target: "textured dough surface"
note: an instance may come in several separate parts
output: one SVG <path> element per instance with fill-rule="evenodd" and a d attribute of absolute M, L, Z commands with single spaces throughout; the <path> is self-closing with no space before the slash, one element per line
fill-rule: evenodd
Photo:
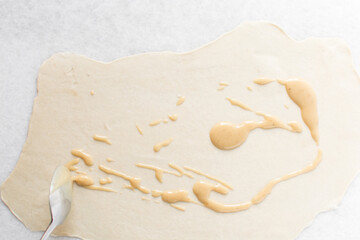
<path fill-rule="evenodd" d="M 251 81 L 259 77 L 286 79 L 295 77 L 305 79 L 317 92 L 320 129 L 320 146 L 323 150 L 323 161 L 316 170 L 278 185 L 264 202 L 246 211 L 229 214 L 219 214 L 198 205 L 179 203 L 187 208 L 185 212 L 178 211 L 167 204 L 141 200 L 142 193 L 121 188 L 126 181 L 112 176 L 114 182 L 109 186 L 123 193 L 112 193 L 93 191 L 75 186 L 72 210 L 65 223 L 55 231 L 55 235 L 76 236 L 86 239 L 203 239 L 292 240 L 309 224 L 318 213 L 336 207 L 349 184 L 360 168 L 359 126 L 360 81 L 354 69 L 349 51 L 345 44 L 339 40 L 311 38 L 298 42 L 287 37 L 282 30 L 270 23 L 244 23 L 234 31 L 203 47 L 188 53 L 152 53 L 133 56 L 106 63 L 97 62 L 82 56 L 71 54 L 56 54 L 46 61 L 40 69 L 38 79 L 38 95 L 35 100 L 27 139 L 16 168 L 1 187 L 1 197 L 11 210 L 29 229 L 37 231 L 45 229 L 50 221 L 48 202 L 48 191 L 53 171 L 57 165 L 64 164 L 73 158 L 70 153 L 71 149 L 82 148 L 93 156 L 95 164 L 90 175 L 96 180 L 108 176 L 97 169 L 99 163 L 143 179 L 143 185 L 152 189 L 185 189 L 190 192 L 195 181 L 203 178 L 198 176 L 194 179 L 164 175 L 163 184 L 157 182 L 152 171 L 135 167 L 136 163 L 150 164 L 166 168 L 169 161 L 181 166 L 187 165 L 213 175 L 230 183 L 235 188 L 226 196 L 213 193 L 212 198 L 225 203 L 235 203 L 248 201 L 270 180 L 301 168 L 310 163 L 316 155 L 316 148 L 306 127 L 301 120 L 300 111 L 288 97 L 283 87 L 274 83 L 264 86 L 254 85 Z M 209 138 L 209 131 L 214 124 L 222 120 L 235 122 L 262 119 L 254 114 L 230 105 L 225 96 L 238 99 L 254 109 L 274 115 L 286 122 L 294 120 L 301 122 L 304 130 L 300 135 L 278 129 L 253 131 L 242 146 L 232 151 L 221 151 L 213 146 Z M 178 120 L 150 128 L 147 123 L 174 113 L 178 114 Z M 175 138 L 171 144 L 157 153 L 152 152 L 153 145 L 171 137 Z M 91 139 L 94 134 L 107 135 L 112 142 L 111 146 Z M 218 84 L 221 80 L 230 83 L 223 91 L 217 91 Z M 175 105 L 179 93 L 187 99 L 180 107 Z M 140 135 L 134 124 L 139 124 L 144 131 L 144 135 Z M 88 171 L 88 167 L 81 163 L 80 170 Z M 105 162 L 107 157 L 115 159 L 112 163 Z M 248 91 L 246 85 L 251 85 L 254 91 Z M 110 125 L 111 130 L 105 129 L 104 124 Z M 91 89 L 95 91 L 95 96 L 90 94 Z M 286 103 L 290 109 L 283 108 Z"/>

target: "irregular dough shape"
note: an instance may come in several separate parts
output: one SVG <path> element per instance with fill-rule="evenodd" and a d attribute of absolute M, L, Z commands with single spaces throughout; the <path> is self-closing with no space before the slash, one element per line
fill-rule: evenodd
<path fill-rule="evenodd" d="M 235 188 L 225 196 L 212 194 L 212 199 L 223 203 L 246 202 L 271 179 L 302 168 L 311 162 L 317 153 L 308 130 L 299 135 L 280 130 L 254 131 L 242 146 L 232 151 L 221 151 L 212 145 L 208 135 L 212 125 L 223 120 L 234 122 L 259 119 L 251 113 L 229 105 L 225 96 L 236 98 L 258 110 L 273 114 L 285 121 L 296 120 L 301 122 L 299 110 L 288 98 L 284 90 L 276 84 L 261 86 L 253 85 L 253 91 L 249 92 L 246 88 L 254 79 L 265 77 L 284 80 L 294 77 L 300 77 L 309 83 L 317 94 L 323 161 L 315 171 L 280 184 L 264 202 L 246 211 L 233 214 L 219 214 L 198 205 L 186 205 L 186 212 L 177 211 L 165 204 L 154 204 L 150 201 L 141 201 L 142 193 L 125 190 L 120 194 L 93 191 L 75 186 L 72 210 L 66 222 L 55 231 L 55 235 L 76 236 L 86 239 L 196 239 L 236 239 L 259 240 L 267 239 L 288 240 L 294 239 L 313 219 L 319 212 L 335 208 L 340 201 L 347 187 L 360 168 L 360 151 L 359 146 L 360 128 L 356 125 L 360 120 L 358 112 L 360 99 L 359 79 L 354 70 L 348 48 L 340 40 L 311 38 L 298 42 L 291 39 L 278 27 L 269 23 L 256 22 L 244 24 L 210 44 L 189 53 L 152 53 L 128 57 L 109 63 L 102 63 L 74 54 L 55 54 L 40 67 L 38 79 L 38 95 L 35 101 L 27 139 L 16 168 L 1 187 L 1 197 L 11 210 L 29 229 L 37 231 L 44 230 L 50 220 L 48 205 L 48 190 L 53 170 L 58 164 L 64 164 L 72 159 L 70 151 L 75 148 L 83 149 L 93 157 L 94 169 L 108 157 L 117 159 L 111 166 L 130 175 L 141 176 L 143 185 L 151 189 L 186 189 L 190 192 L 196 179 L 165 176 L 163 184 L 159 185 L 151 171 L 146 172 L 136 167 L 134 163 L 155 164 L 165 169 L 170 161 L 182 166 L 187 165 L 212 174 L 232 184 Z M 176 111 L 180 119 L 174 123 L 145 128 L 149 122 Z M 152 152 L 153 145 L 171 137 L 175 140 L 158 153 Z M 111 146 L 93 141 L 93 134 L 107 135 L 112 141 Z M 112 188 L 119 191 L 126 182 L 113 178 Z M 222 91 L 216 91 L 219 81 L 227 81 L 230 85 Z M 187 99 L 182 105 L 176 106 L 178 94 L 184 95 Z M 89 173 L 97 182 L 102 173 L 95 170 Z M 144 125 L 144 136 L 138 133 L 135 124 Z M 89 168 L 80 161 L 79 170 Z M 288 110 L 283 108 L 284 102 L 290 106 Z M 97 93 L 93 96 L 88 93 L 92 90 Z M 196 199 L 191 192 L 189 198 Z"/>

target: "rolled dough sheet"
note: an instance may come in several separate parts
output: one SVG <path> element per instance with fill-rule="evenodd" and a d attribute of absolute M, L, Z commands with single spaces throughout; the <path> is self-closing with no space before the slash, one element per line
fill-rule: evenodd
<path fill-rule="evenodd" d="M 251 81 L 260 77 L 279 79 L 300 78 L 309 83 L 317 93 L 320 128 L 320 146 L 323 151 L 323 161 L 314 171 L 279 184 L 265 201 L 242 212 L 222 214 L 195 204 L 178 203 L 187 209 L 183 213 L 163 202 L 142 201 L 143 193 L 122 188 L 126 181 L 112 175 L 113 183 L 108 186 L 120 192 L 112 193 L 89 190 L 75 185 L 72 210 L 65 223 L 55 230 L 55 235 L 74 236 L 84 239 L 180 239 L 236 239 L 259 240 L 270 239 L 293 240 L 320 212 L 335 208 L 360 167 L 359 128 L 360 83 L 347 46 L 340 40 L 311 38 L 301 41 L 293 41 L 276 25 L 260 22 L 246 23 L 215 41 L 194 51 L 182 54 L 166 52 L 145 54 L 122 58 L 110 63 L 99 62 L 74 54 L 55 54 L 41 66 L 38 77 L 38 94 L 35 100 L 27 139 L 16 167 L 10 176 L 1 186 L 1 197 L 13 213 L 30 229 L 36 231 L 44 231 L 50 220 L 48 201 L 49 186 L 54 168 L 73 159 L 70 150 L 80 148 L 92 155 L 95 163 L 92 169 L 80 162 L 79 169 L 88 172 L 96 180 L 108 176 L 97 168 L 100 163 L 133 176 L 141 177 L 143 186 L 161 190 L 184 189 L 189 191 L 191 198 L 196 199 L 192 192 L 193 183 L 203 178 L 194 174 L 195 179 L 165 175 L 162 185 L 155 179 L 153 171 L 135 167 L 136 163 L 150 164 L 167 169 L 169 161 L 182 167 L 186 165 L 213 175 L 230 183 L 235 188 L 227 195 L 212 193 L 211 198 L 224 203 L 236 203 L 248 201 L 270 180 L 304 167 L 315 159 L 317 148 L 301 118 L 299 108 L 289 99 L 283 86 L 273 83 L 263 86 L 256 85 Z M 229 104 L 227 96 L 238 99 L 255 110 L 271 114 L 286 122 L 294 120 L 303 123 L 303 132 L 298 134 L 279 129 L 252 131 L 244 144 L 232 151 L 223 151 L 214 147 L 209 138 L 209 131 L 214 124 L 221 121 L 241 122 L 248 120 L 262 120 L 259 116 Z M 169 114 L 178 114 L 178 120 L 149 127 L 148 123 L 165 117 Z M 153 152 L 153 145 L 173 137 L 173 143 L 157 152 Z M 94 134 L 105 135 L 112 141 L 112 145 L 92 140 Z M 185 102 L 177 107 L 178 94 L 185 96 Z M 221 92 L 216 89 L 222 81 L 229 83 Z M 136 124 L 142 128 L 144 135 L 139 134 Z M 111 163 L 105 161 L 108 156 L 114 159 Z M 249 84 L 253 91 L 246 89 Z"/>

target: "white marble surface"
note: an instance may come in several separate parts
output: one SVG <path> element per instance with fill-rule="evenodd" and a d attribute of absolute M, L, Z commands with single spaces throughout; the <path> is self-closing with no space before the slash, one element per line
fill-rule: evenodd
<path fill-rule="evenodd" d="M 74 52 L 102 61 L 110 61 L 120 57 L 152 51 L 173 51 L 182 52 L 196 48 L 231 30 L 243 21 L 256 20 L 266 20 L 279 25 L 292 37 L 299 40 L 312 36 L 325 37 L 339 37 L 347 42 L 353 54 L 356 67 L 359 71 L 360 55 L 360 1 L 330 0 L 323 1 L 307 0 L 300 1 L 274 0 L 181 1 L 157 0 L 148 1 L 134 0 L 88 0 L 84 1 L 78 0 L 16 0 L 12 1 L 0 0 L 0 179 L 2 183 L 14 168 L 25 140 L 34 97 L 36 93 L 36 77 L 40 64 L 51 55 L 57 52 Z M 302 233 L 298 240 L 356 240 L 360 239 L 360 177 L 357 177 L 349 189 L 340 207 L 335 211 L 320 214 L 311 226 Z M 39 239 L 42 234 L 28 231 L 12 214 L 1 201 L 0 206 L 0 239 Z"/>

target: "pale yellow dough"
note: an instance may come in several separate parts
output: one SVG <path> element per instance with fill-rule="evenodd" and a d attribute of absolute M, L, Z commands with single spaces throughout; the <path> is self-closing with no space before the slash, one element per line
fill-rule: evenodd
<path fill-rule="evenodd" d="M 36 231 L 44 230 L 50 221 L 48 202 L 49 186 L 54 168 L 73 159 L 71 149 L 82 149 L 93 156 L 94 164 L 92 173 L 82 161 L 78 166 L 80 170 L 89 172 L 95 181 L 107 176 L 96 167 L 100 163 L 133 176 L 141 177 L 144 187 L 161 190 L 182 189 L 189 191 L 191 199 L 196 199 L 192 192 L 193 184 L 202 177 L 196 175 L 194 179 L 164 174 L 162 185 L 155 179 L 153 171 L 135 167 L 136 163 L 155 165 L 169 170 L 168 163 L 192 167 L 222 179 L 235 187 L 226 197 L 212 192 L 212 198 L 224 203 L 236 203 L 248 201 L 270 180 L 306 166 L 315 158 L 317 149 L 301 119 L 298 107 L 289 99 L 284 88 L 275 82 L 263 86 L 253 85 L 253 80 L 262 77 L 285 80 L 294 77 L 308 81 L 317 94 L 320 126 L 320 146 L 323 150 L 323 161 L 315 171 L 279 184 L 264 202 L 246 211 L 229 214 L 221 214 L 191 203 L 179 203 L 186 211 L 179 211 L 165 203 L 156 204 L 152 201 L 142 201 L 143 193 L 122 188 L 127 182 L 112 175 L 113 183 L 107 185 L 120 193 L 100 192 L 74 186 L 72 211 L 64 224 L 55 231 L 56 235 L 77 236 L 83 239 L 123 239 L 194 240 L 200 239 L 293 240 L 313 219 L 318 213 L 336 207 L 360 167 L 359 126 L 360 81 L 354 70 L 349 50 L 340 40 L 311 38 L 299 42 L 292 40 L 278 27 L 269 23 L 255 22 L 243 24 L 234 31 L 203 47 L 188 53 L 151 53 L 128 57 L 109 63 L 101 63 L 75 54 L 55 54 L 41 66 L 38 78 L 38 95 L 35 100 L 27 139 L 16 168 L 1 187 L 1 197 L 15 215 L 30 229 Z M 233 106 L 226 101 L 227 96 L 237 99 L 253 109 L 274 115 L 286 122 L 295 120 L 302 123 L 304 131 L 299 135 L 280 129 L 254 130 L 242 146 L 232 151 L 223 151 L 212 146 L 208 133 L 214 124 L 221 121 L 241 122 L 247 120 L 260 120 L 260 116 Z M 176 112 L 179 117 L 178 121 L 149 128 L 148 123 Z M 173 137 L 172 143 L 157 153 L 153 151 L 154 144 Z M 91 139 L 94 134 L 104 135 L 111 139 L 112 146 Z M 216 91 L 220 80 L 230 84 L 224 91 Z M 179 94 L 187 98 L 182 105 L 176 106 Z M 138 133 L 135 124 L 143 127 L 144 135 Z M 105 161 L 108 156 L 117 160 L 111 163 Z M 247 85 L 253 87 L 253 93 L 246 89 Z M 93 90 L 97 93 L 93 96 L 88 93 Z M 284 109 L 283 104 L 289 105 L 289 109 Z"/>

